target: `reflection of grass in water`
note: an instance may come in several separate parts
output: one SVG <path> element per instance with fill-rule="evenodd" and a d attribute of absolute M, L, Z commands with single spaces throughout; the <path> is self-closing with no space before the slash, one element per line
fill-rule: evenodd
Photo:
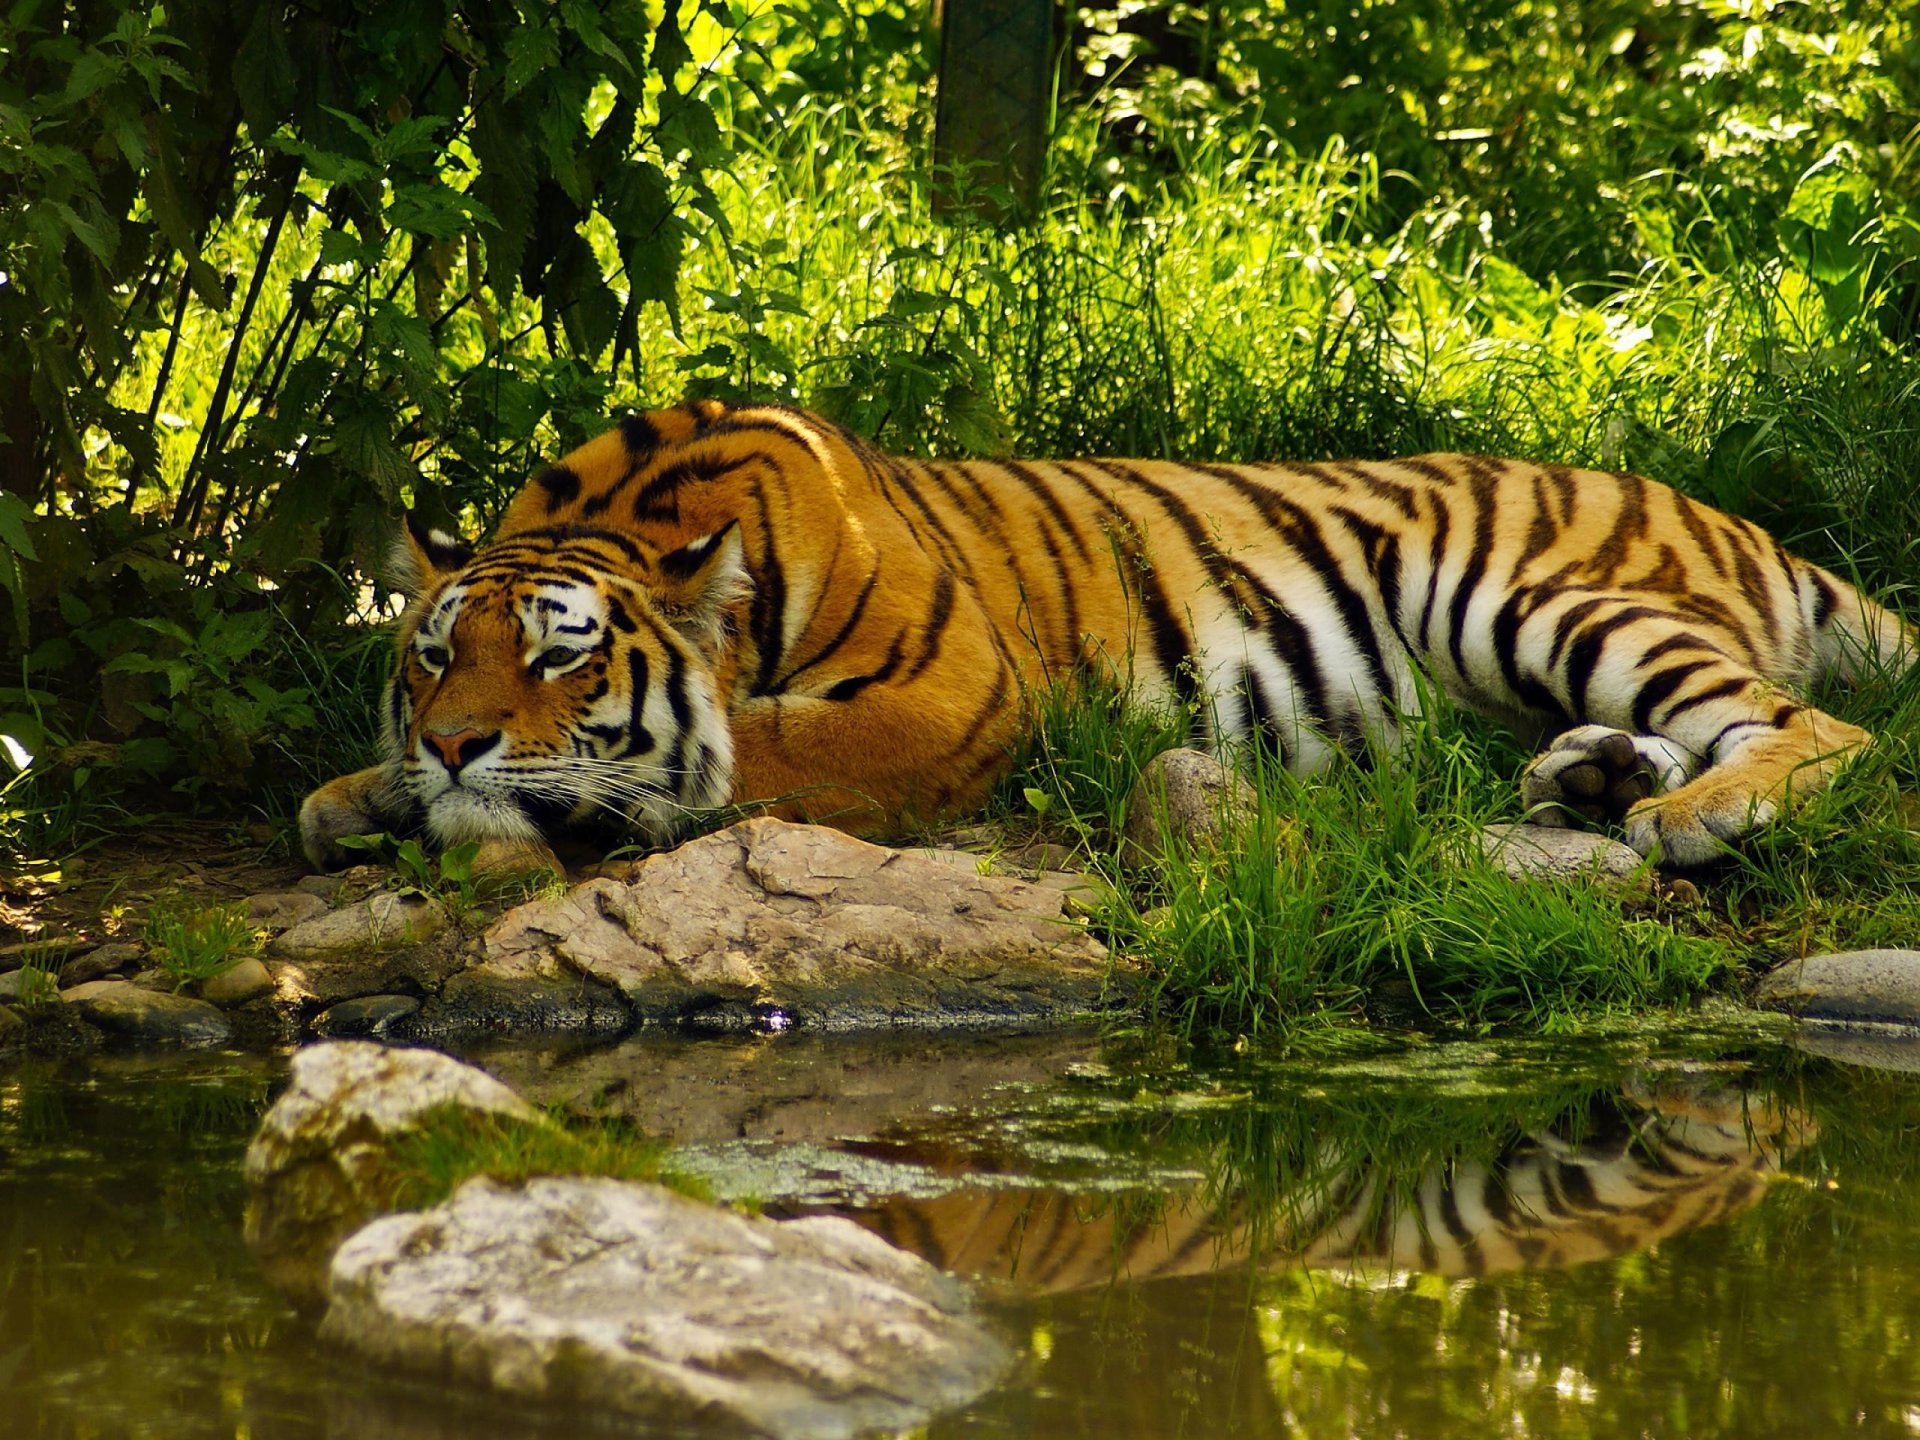
<path fill-rule="evenodd" d="M 76 1433 L 182 1435 L 189 1431 L 169 1417 L 223 1414 L 222 1384 L 232 1387 L 277 1334 L 289 1315 L 284 1302 L 268 1290 L 241 1241 L 241 1152 L 267 1100 L 265 1067 L 194 1060 L 190 1067 L 25 1062 L 0 1082 L 0 1313 L 0 1354 L 13 1358 L 16 1382 L 47 1397 Z"/>

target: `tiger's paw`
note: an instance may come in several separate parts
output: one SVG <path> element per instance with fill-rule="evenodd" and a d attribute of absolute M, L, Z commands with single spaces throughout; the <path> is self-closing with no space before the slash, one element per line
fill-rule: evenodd
<path fill-rule="evenodd" d="M 1723 856 L 1729 844 L 1750 831 L 1771 822 L 1780 811 L 1777 802 L 1755 794 L 1745 783 L 1717 778 L 1712 773 L 1667 795 L 1655 797 L 1636 806 L 1626 817 L 1626 841 L 1644 856 L 1658 851 L 1662 864 L 1682 868 L 1705 865 Z"/>
<path fill-rule="evenodd" d="M 1562 733 L 1528 766 L 1521 779 L 1522 796 L 1535 823 L 1564 826 L 1572 815 L 1596 824 L 1617 823 L 1655 795 L 1684 783 L 1694 764 L 1692 756 L 1662 737 L 1631 733 L 1591 723 Z"/>
<path fill-rule="evenodd" d="M 302 850 L 312 867 L 323 873 L 343 869 L 368 857 L 343 847 L 338 843 L 342 837 L 383 831 L 392 825 L 392 786 L 386 767 L 376 766 L 334 779 L 308 795 L 301 805 L 298 820 Z"/>

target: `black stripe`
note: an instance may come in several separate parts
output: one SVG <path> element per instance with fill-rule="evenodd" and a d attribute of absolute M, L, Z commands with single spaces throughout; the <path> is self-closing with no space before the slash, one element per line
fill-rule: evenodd
<path fill-rule="evenodd" d="M 951 618 L 956 584 L 950 571 L 942 569 L 937 572 L 930 613 L 924 624 L 922 652 L 903 678 L 910 680 L 920 675 L 937 656 L 941 637 Z"/>
<path fill-rule="evenodd" d="M 904 630 L 895 637 L 879 670 L 864 675 L 844 678 L 831 686 L 823 693 L 822 698 L 829 701 L 842 702 L 851 700 L 868 687 L 889 679 L 898 669 L 903 657 L 905 634 Z"/>
<path fill-rule="evenodd" d="M 661 439 L 658 429 L 646 415 L 636 413 L 625 416 L 619 423 L 619 429 L 630 456 L 637 460 L 650 456 L 660 445 Z"/>
<path fill-rule="evenodd" d="M 833 637 L 820 649 L 805 661 L 794 666 L 775 682 L 775 690 L 787 690 L 797 676 L 831 658 L 844 644 L 858 624 L 877 585 L 880 571 L 877 562 L 868 575 L 846 619 Z"/>
<path fill-rule="evenodd" d="M 628 743 L 624 753 L 629 756 L 650 752 L 656 742 L 643 723 L 643 711 L 648 692 L 649 670 L 646 654 L 637 645 L 628 651 L 628 661 L 630 692 L 630 716 L 628 726 Z"/>
<path fill-rule="evenodd" d="M 1013 461 L 975 462 L 983 467 L 988 465 L 1010 477 L 1024 487 L 1037 500 L 1067 537 L 1083 564 L 1091 564 L 1091 554 L 1085 539 L 1072 517 L 1050 485 L 1030 467 Z"/>
<path fill-rule="evenodd" d="M 581 486 L 581 478 L 577 471 L 563 464 L 557 464 L 542 471 L 535 479 L 535 483 L 547 492 L 546 513 L 551 516 L 578 496 Z"/>
<path fill-rule="evenodd" d="M 686 747 L 692 737 L 693 713 L 687 685 L 687 669 L 684 655 L 677 646 L 669 645 L 667 649 L 668 673 L 665 686 L 674 725 L 673 742 L 663 764 L 676 797 L 683 792 L 689 772 L 685 764 Z"/>
<path fill-rule="evenodd" d="M 1669 729 L 1680 715 L 1698 706 L 1745 692 L 1753 683 L 1750 677 L 1738 676 L 1714 685 L 1671 706 L 1664 722 Z"/>
<path fill-rule="evenodd" d="M 1419 646 L 1422 654 L 1429 655 L 1433 652 L 1431 625 L 1438 596 L 1440 575 L 1451 528 L 1450 508 L 1437 496 L 1434 505 L 1434 529 L 1430 547 L 1430 575 L 1419 626 Z"/>
<path fill-rule="evenodd" d="M 1685 680 L 1702 670 L 1713 668 L 1716 662 L 1711 660 L 1695 660 L 1666 669 L 1643 684 L 1637 695 L 1634 708 L 1634 731 L 1645 734 L 1652 729 L 1652 712 L 1673 694 Z"/>
<path fill-rule="evenodd" d="M 1493 549 L 1494 521 L 1491 481 L 1481 470 L 1470 468 L 1467 479 L 1476 510 L 1474 543 L 1461 579 L 1452 598 L 1449 612 L 1448 647 L 1456 673 L 1464 679 L 1468 678 L 1464 657 L 1465 620 L 1467 610 L 1481 581 L 1485 576 Z"/>
<path fill-rule="evenodd" d="M 1318 523 L 1306 509 L 1229 468 L 1201 464 L 1196 470 L 1222 480 L 1253 503 L 1313 570 L 1341 617 L 1350 641 L 1361 650 L 1374 685 L 1374 696 L 1384 698 L 1393 693 L 1378 635 L 1361 592 L 1349 584 Z M 1233 567 L 1267 598 L 1276 613 L 1285 613 L 1282 603 L 1252 574 Z M 1323 719 L 1332 719 L 1326 710 L 1319 711 Z"/>
<path fill-rule="evenodd" d="M 1569 718 L 1566 708 L 1547 684 L 1539 678 L 1520 673 L 1518 635 L 1525 622 L 1539 607 L 1531 589 L 1522 588 L 1514 591 L 1497 612 L 1493 627 L 1494 648 L 1509 689 L 1520 702 L 1534 712 L 1564 719 Z"/>

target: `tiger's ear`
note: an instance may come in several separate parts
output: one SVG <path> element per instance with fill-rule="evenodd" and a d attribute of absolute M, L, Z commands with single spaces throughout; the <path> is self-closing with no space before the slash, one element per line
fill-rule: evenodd
<path fill-rule="evenodd" d="M 431 525 L 418 510 L 408 511 L 403 535 L 394 547 L 390 559 L 391 580 L 410 597 L 419 595 L 444 576 L 462 568 L 474 557 L 473 547 L 445 530 Z"/>
<path fill-rule="evenodd" d="M 752 593 L 755 584 L 744 563 L 744 545 L 738 520 L 659 557 L 657 600 L 675 627 L 704 648 L 712 648 L 724 632 L 729 610 Z"/>

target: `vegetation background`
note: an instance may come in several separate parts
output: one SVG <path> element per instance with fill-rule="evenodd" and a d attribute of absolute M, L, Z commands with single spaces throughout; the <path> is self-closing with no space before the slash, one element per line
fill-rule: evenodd
<path fill-rule="evenodd" d="M 996 224 L 934 200 L 970 179 L 933 170 L 929 94 L 938 46 L 929 5 L 828 0 L 391 0 L 384 4 L 13 0 L 0 17 L 0 720 L 10 771 L 1 839 L 15 852 L 65 851 L 161 808 L 284 818 L 307 785 L 362 762 L 384 655 L 380 557 L 406 504 L 482 532 L 528 473 L 626 408 L 703 394 L 803 402 L 903 451 L 1306 457 L 1468 448 L 1642 470 L 1742 514 L 1909 609 L 1920 536 L 1920 20 L 1883 0 L 1326 0 L 1061 6 L 1056 98 L 1041 199 L 1027 225 Z M 1476 974 L 1464 992 L 1480 1010 L 1679 993 L 1756 950 L 1920 934 L 1920 845 L 1903 794 L 1920 774 L 1920 700 L 1890 685 L 1848 708 L 1885 742 L 1843 795 L 1755 846 L 1699 908 L 1657 920 L 1680 949 L 1622 990 L 1603 951 L 1584 978 Z M 1270 954 L 1278 904 L 1318 943 L 1326 913 L 1359 915 L 1352 953 L 1278 980 L 1210 948 L 1179 988 L 1244 1024 L 1302 997 L 1347 995 L 1380 966 L 1442 988 L 1428 921 L 1486 930 L 1453 888 L 1396 940 L 1378 928 L 1435 871 L 1441 814 L 1518 818 L 1500 742 L 1449 725 L 1399 783 L 1348 775 L 1330 789 L 1362 876 L 1403 876 L 1377 893 L 1269 894 L 1259 917 L 1207 909 L 1248 953 Z M 1514 923 L 1513 953 L 1621 927 L 1612 906 Z M 1085 827 L 1102 802 L 1074 800 L 1073 754 L 1042 749 L 1021 779 Z M 1150 949 L 1183 909 L 1162 894 L 1116 922 Z"/>

